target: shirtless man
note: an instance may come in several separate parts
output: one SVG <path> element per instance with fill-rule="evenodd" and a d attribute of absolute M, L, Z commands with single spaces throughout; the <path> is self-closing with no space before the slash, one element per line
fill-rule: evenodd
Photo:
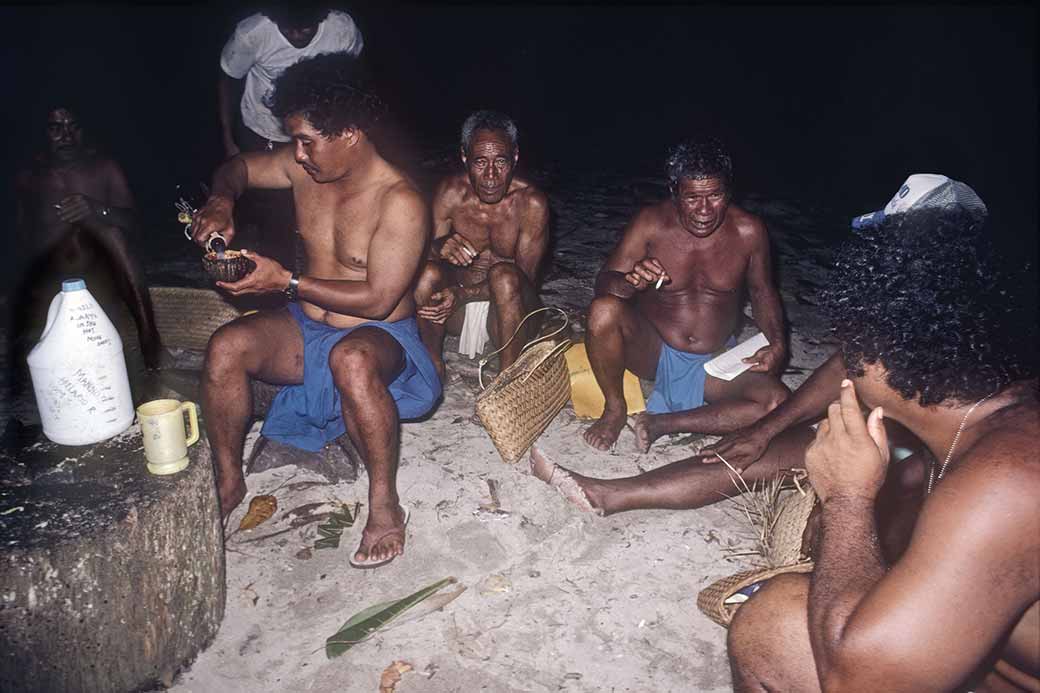
<path fill-rule="evenodd" d="M 288 308 L 251 314 L 222 327 L 213 335 L 207 351 L 202 397 L 216 466 L 222 515 L 226 516 L 244 499 L 246 487 L 241 467 L 243 443 L 252 410 L 250 378 L 284 386 L 270 408 L 261 434 L 312 452 L 347 432 L 363 456 L 369 479 L 369 514 L 360 545 L 349 561 L 358 568 L 385 564 L 403 552 L 408 510 L 400 504 L 396 486 L 399 446 L 399 420 L 420 417 L 430 410 L 442 393 L 439 379 L 416 327 L 412 289 L 428 240 L 429 228 L 426 206 L 414 185 L 380 156 L 368 135 L 380 112 L 379 103 L 358 84 L 355 58 L 340 52 L 305 59 L 288 68 L 276 82 L 272 108 L 293 140 L 293 146 L 235 156 L 216 171 L 210 199 L 196 217 L 193 238 L 203 246 L 214 232 L 233 237 L 232 213 L 235 202 L 246 188 L 292 189 L 307 259 L 307 275 L 297 275 L 269 258 L 244 250 L 257 267 L 237 283 L 217 283 L 233 295 L 285 292 L 290 300 Z"/>
<path fill-rule="evenodd" d="M 554 463 L 537 446 L 531 449 L 532 472 L 584 511 L 605 515 L 637 509 L 692 509 L 716 502 L 735 493 L 733 470 L 739 471 L 745 483 L 752 486 L 773 479 L 783 470 L 804 468 L 805 449 L 816 435 L 811 425 L 823 417 L 846 375 L 846 366 L 840 353 L 833 355 L 818 368 L 795 393 L 765 416 L 750 425 L 732 432 L 695 455 L 634 476 L 606 479 L 580 475 Z M 987 214 L 985 204 L 969 186 L 942 176 L 914 174 L 900 189 L 886 208 L 891 215 L 905 212 L 912 207 L 918 211 L 937 200 L 961 213 L 969 215 L 976 226 L 983 225 Z M 890 418 L 886 422 L 887 436 L 902 457 L 919 450 L 923 445 L 918 438 Z M 900 469 L 912 469 L 918 463 L 912 458 Z M 862 215 L 853 224 L 872 216 Z M 873 217 L 882 218 L 884 213 L 878 212 Z"/>
<path fill-rule="evenodd" d="M 612 447 L 628 417 L 622 382 L 625 368 L 643 378 L 656 380 L 646 413 L 636 418 L 637 443 L 644 452 L 659 435 L 675 432 L 723 433 L 737 429 L 762 417 L 785 399 L 789 392 L 776 375 L 786 355 L 781 301 L 772 281 L 768 235 L 761 219 L 730 203 L 732 176 L 731 159 L 716 139 L 686 141 L 673 150 L 666 165 L 672 198 L 637 212 L 596 279 L 595 296 L 589 311 L 587 345 L 589 360 L 605 399 L 604 413 L 584 434 L 587 444 L 604 451 Z M 706 375 L 702 366 L 716 352 L 733 345 L 733 334 L 739 330 L 745 286 L 749 291 L 755 319 L 769 343 L 746 361 L 754 364 L 748 371 L 729 382 Z"/>
<path fill-rule="evenodd" d="M 812 575 L 784 575 L 768 581 L 737 613 L 729 632 L 729 651 L 736 691 L 1035 691 L 1040 689 L 1040 515 L 1040 464 L 1036 453 L 1040 427 L 1036 373 L 1035 316 L 1014 316 L 1021 303 L 1002 291 L 999 266 L 980 252 L 982 227 L 966 215 L 925 211 L 890 218 L 843 249 L 825 299 L 842 350 L 781 408 L 789 422 L 804 417 L 827 389 L 832 401 L 804 461 L 821 504 Z M 884 422 L 894 420 L 909 429 L 930 451 L 930 465 L 919 456 L 891 463 Z M 779 436 L 747 472 L 764 464 L 785 436 Z M 756 444 L 736 447 L 731 440 L 725 451 L 746 457 Z"/>
<path fill-rule="evenodd" d="M 137 327 L 143 357 L 148 368 L 159 368 L 160 341 L 142 271 L 129 250 L 127 235 L 136 229 L 134 202 L 122 169 L 115 161 L 101 154 L 86 142 L 78 114 L 66 106 L 48 109 L 46 127 L 48 149 L 34 160 L 33 165 L 18 174 L 16 182 L 18 195 L 17 226 L 25 276 L 19 293 L 29 293 L 17 302 L 27 307 L 16 318 L 15 335 L 21 336 L 37 313 L 41 299 L 50 300 L 57 289 L 59 279 L 74 276 L 113 282 L 116 290 L 128 307 Z M 104 285 L 94 284 L 95 293 Z"/>
<path fill-rule="evenodd" d="M 527 181 L 513 177 L 519 154 L 516 125 L 507 116 L 491 111 L 477 111 L 468 117 L 462 127 L 461 158 L 466 170 L 441 181 L 433 198 L 434 238 L 430 256 L 415 292 L 420 330 L 440 374 L 444 376 L 443 343 L 446 330 L 462 336 L 462 350 L 468 350 L 471 357 L 480 353 L 488 336 L 499 347 L 514 333 L 524 316 L 539 305 L 537 290 L 537 272 L 547 246 L 549 209 L 546 195 Z M 501 370 L 512 364 L 536 328 L 533 318 L 500 356 Z"/>

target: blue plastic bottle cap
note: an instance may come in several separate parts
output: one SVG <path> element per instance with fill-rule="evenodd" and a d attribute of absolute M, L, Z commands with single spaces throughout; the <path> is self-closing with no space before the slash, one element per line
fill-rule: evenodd
<path fill-rule="evenodd" d="M 80 278 L 75 278 L 62 281 L 62 292 L 68 292 L 77 291 L 86 289 L 86 284 L 84 280 Z"/>

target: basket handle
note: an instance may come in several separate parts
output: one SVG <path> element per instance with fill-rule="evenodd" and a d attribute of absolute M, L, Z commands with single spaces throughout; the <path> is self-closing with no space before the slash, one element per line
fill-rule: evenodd
<path fill-rule="evenodd" d="M 542 307 L 529 312 L 521 321 L 512 335 L 503 345 L 480 360 L 478 370 L 478 380 L 482 390 L 486 389 L 482 379 L 482 371 L 490 359 L 507 347 L 515 338 L 527 320 L 538 313 L 549 311 L 555 311 L 563 317 L 564 322 L 559 328 L 548 334 L 534 339 L 527 343 L 521 351 L 521 353 L 535 344 L 552 338 L 564 331 L 570 323 L 565 311 L 555 307 Z M 555 352 L 559 345 L 540 361 L 538 365 Z M 569 345 L 569 340 L 565 340 L 561 344 L 565 343 Z"/>

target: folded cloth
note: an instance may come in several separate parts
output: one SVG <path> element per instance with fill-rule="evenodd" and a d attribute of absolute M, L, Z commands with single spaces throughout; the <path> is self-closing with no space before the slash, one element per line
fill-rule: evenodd
<path fill-rule="evenodd" d="M 578 343 L 571 346 L 565 353 L 570 378 L 571 398 L 575 414 L 578 418 L 597 419 L 602 415 L 605 407 L 605 398 L 596 380 L 589 361 L 585 343 Z M 628 414 L 632 415 L 644 411 L 646 405 L 638 376 L 626 369 L 623 374 L 622 384 Z"/>
<path fill-rule="evenodd" d="M 487 319 L 490 305 L 490 301 L 473 301 L 465 304 L 465 312 L 464 323 L 460 335 L 458 351 L 471 359 L 482 353 L 486 344 L 490 337 L 487 330 Z"/>
<path fill-rule="evenodd" d="M 425 415 L 441 396 L 442 387 L 429 353 L 420 338 L 415 317 L 392 322 L 368 322 L 352 328 L 339 329 L 308 318 L 296 303 L 289 303 L 288 310 L 300 327 L 304 341 L 304 383 L 283 387 L 273 400 L 261 432 L 264 436 L 298 448 L 316 452 L 345 432 L 346 428 L 342 415 L 340 395 L 334 383 L 329 361 L 330 352 L 337 343 L 359 327 L 377 328 L 386 331 L 401 345 L 405 355 L 405 367 L 388 388 L 396 404 L 400 419 L 413 419 Z"/>
<path fill-rule="evenodd" d="M 655 378 L 654 388 L 647 402 L 646 410 L 653 414 L 676 412 L 694 409 L 704 404 L 704 387 L 707 374 L 703 366 L 716 355 L 712 353 L 700 354 L 685 352 L 673 348 L 666 343 L 662 343 Z M 737 341 L 731 336 L 725 347 L 730 349 Z"/>

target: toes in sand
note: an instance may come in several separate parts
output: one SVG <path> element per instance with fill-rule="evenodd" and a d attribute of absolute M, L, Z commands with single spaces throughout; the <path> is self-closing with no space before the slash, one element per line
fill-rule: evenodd
<path fill-rule="evenodd" d="M 651 430 L 650 424 L 652 415 L 642 412 L 637 414 L 633 418 L 633 430 L 635 434 L 637 447 L 641 453 L 647 453 L 651 445 L 658 436 L 654 434 Z"/>
<path fill-rule="evenodd" d="M 554 463 L 536 447 L 532 447 L 530 454 L 531 471 L 534 476 L 552 486 L 561 495 L 583 511 L 603 515 L 603 511 L 593 505 L 574 474 L 568 470 Z"/>
<path fill-rule="evenodd" d="M 597 421 L 584 432 L 584 440 L 593 448 L 604 451 L 609 450 L 615 443 L 620 433 L 627 421 L 627 415 L 624 411 L 619 414 L 613 414 L 605 411 Z"/>

